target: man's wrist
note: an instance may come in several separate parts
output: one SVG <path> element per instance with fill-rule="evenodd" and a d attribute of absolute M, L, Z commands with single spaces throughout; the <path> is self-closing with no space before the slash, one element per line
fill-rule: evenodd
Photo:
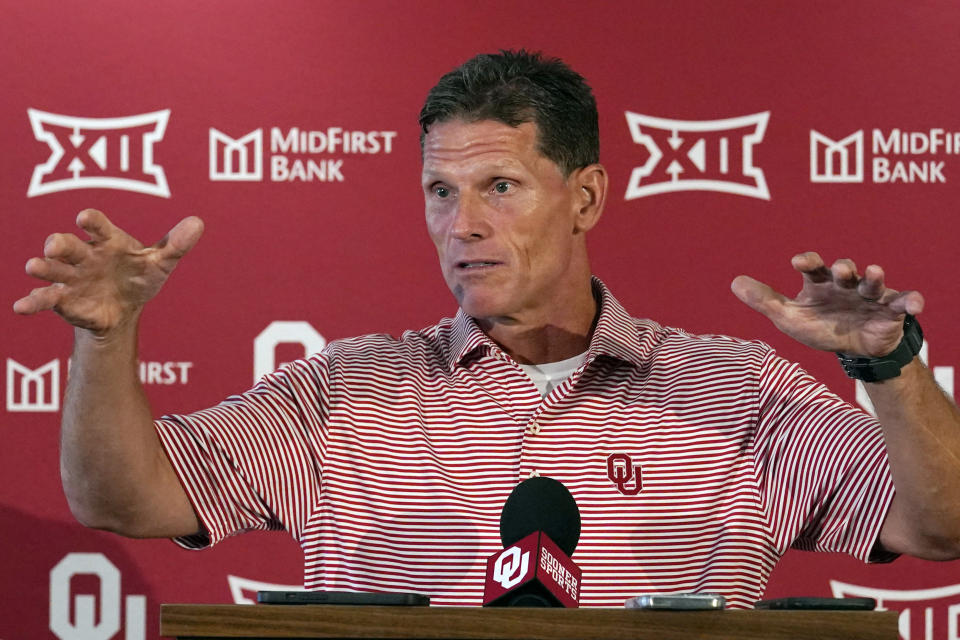
<path fill-rule="evenodd" d="M 132 343 L 135 348 L 138 340 L 140 310 L 106 330 L 100 330 L 74 325 L 74 338 L 76 347 L 91 348 L 98 351 L 127 350 Z"/>
<path fill-rule="evenodd" d="M 919 353 L 923 343 L 923 334 L 919 324 L 913 315 L 907 314 L 904 320 L 903 337 L 899 345 L 889 354 L 876 358 L 868 358 L 837 353 L 842 367 L 849 377 L 867 382 L 877 382 L 899 376 L 901 369 L 912 361 Z"/>

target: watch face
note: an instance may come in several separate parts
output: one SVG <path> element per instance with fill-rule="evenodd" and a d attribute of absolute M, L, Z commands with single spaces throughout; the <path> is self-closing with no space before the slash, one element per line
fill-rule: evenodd
<path fill-rule="evenodd" d="M 919 354 L 923 344 L 923 334 L 922 329 L 914 316 L 907 314 L 904 323 L 904 336 L 901 344 L 905 343 L 909 345 L 911 353 L 911 358 Z"/>

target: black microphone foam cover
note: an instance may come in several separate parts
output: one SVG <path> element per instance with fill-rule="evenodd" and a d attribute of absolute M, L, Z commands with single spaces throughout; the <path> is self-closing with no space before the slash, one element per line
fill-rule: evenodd
<path fill-rule="evenodd" d="M 535 477 L 523 481 L 514 488 L 503 507 L 500 524 L 500 535 L 504 548 L 509 547 L 519 540 L 536 531 L 542 531 L 561 548 L 568 557 L 572 555 L 579 539 L 581 528 L 580 512 L 573 497 L 567 488 L 557 480 L 547 477 Z"/>

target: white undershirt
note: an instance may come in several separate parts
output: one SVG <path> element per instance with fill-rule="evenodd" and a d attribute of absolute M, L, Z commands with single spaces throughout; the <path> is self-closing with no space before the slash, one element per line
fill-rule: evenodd
<path fill-rule="evenodd" d="M 537 387 L 542 397 L 546 397 L 554 389 L 565 380 L 586 361 L 587 351 L 571 358 L 559 362 L 540 364 L 523 364 L 519 365 Z"/>

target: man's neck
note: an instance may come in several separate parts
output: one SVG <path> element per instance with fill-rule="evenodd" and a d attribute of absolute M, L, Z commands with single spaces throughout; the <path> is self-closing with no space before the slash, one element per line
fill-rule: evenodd
<path fill-rule="evenodd" d="M 479 327 L 509 355 L 520 364 L 542 364 L 562 361 L 587 351 L 599 312 L 599 303 L 593 297 L 592 288 L 588 286 L 585 293 L 580 291 L 576 300 L 572 300 L 562 307 L 553 307 L 557 312 L 539 318 L 495 319 L 477 319 Z"/>

